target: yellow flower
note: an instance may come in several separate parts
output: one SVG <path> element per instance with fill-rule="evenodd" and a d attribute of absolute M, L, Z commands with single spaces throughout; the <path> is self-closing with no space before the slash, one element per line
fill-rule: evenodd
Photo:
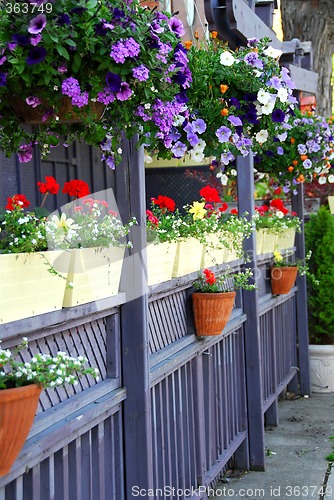
<path fill-rule="evenodd" d="M 204 210 L 205 202 L 197 202 L 195 201 L 189 210 L 189 213 L 193 214 L 193 219 L 195 220 L 199 220 L 203 219 L 207 212 L 207 211 L 205 208 Z"/>
<path fill-rule="evenodd" d="M 275 252 L 274 250 L 274 259 L 277 263 L 282 261 L 283 259 L 283 258 L 280 252 L 276 250 Z"/>

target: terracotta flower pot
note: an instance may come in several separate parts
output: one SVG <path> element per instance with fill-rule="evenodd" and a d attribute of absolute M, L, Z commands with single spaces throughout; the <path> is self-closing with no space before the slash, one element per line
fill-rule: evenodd
<path fill-rule="evenodd" d="M 297 275 L 298 271 L 298 267 L 271 267 L 271 284 L 272 294 L 276 295 L 277 294 L 285 294 L 289 293 L 291 289 L 295 282 Z"/>
<path fill-rule="evenodd" d="M 31 428 L 34 419 L 39 398 L 42 388 L 35 384 L 25 386 L 11 389 L 0 390 L 0 450 L 3 450 L 0 454 L 0 475 L 4 475 L 10 472 L 12 466 L 22 448 Z"/>
<path fill-rule="evenodd" d="M 197 336 L 205 336 L 220 335 L 229 320 L 232 310 L 236 294 L 236 292 L 208 293 L 201 293 L 197 292 L 192 295 L 195 329 Z"/>

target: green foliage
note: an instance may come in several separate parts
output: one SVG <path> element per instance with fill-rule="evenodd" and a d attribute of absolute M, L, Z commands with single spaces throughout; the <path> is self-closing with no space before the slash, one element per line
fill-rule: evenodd
<path fill-rule="evenodd" d="M 326 207 L 321 207 L 317 214 L 312 214 L 309 221 L 305 227 L 306 249 L 312 252 L 309 262 L 309 269 L 319 283 L 319 286 L 315 286 L 314 283 L 309 283 L 308 296 L 309 324 L 310 342 L 318 344 L 334 344 L 334 310 L 333 306 L 334 298 L 334 222 L 334 218 L 329 212 Z"/>

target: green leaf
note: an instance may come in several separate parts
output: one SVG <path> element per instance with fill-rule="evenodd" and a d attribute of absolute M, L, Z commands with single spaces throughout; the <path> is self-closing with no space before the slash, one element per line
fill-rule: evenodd
<path fill-rule="evenodd" d="M 67 45 L 74 47 L 76 47 L 76 43 L 71 39 L 66 39 L 65 42 Z"/>
<path fill-rule="evenodd" d="M 79 69 L 81 65 L 81 58 L 79 54 L 77 53 L 75 53 L 74 56 L 74 60 L 72 65 L 72 69 L 74 73 L 78 72 Z"/>
<path fill-rule="evenodd" d="M 49 217 L 47 216 L 51 213 L 45 208 L 39 207 L 35 207 L 34 210 L 35 215 L 40 219 L 44 218 L 45 217 Z"/>
<path fill-rule="evenodd" d="M 56 46 L 56 49 L 59 54 L 67 60 L 69 60 L 70 59 L 69 54 L 66 49 L 62 46 Z"/>

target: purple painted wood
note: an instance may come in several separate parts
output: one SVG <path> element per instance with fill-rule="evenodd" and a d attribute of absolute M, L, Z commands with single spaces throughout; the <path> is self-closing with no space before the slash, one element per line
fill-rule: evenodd
<path fill-rule="evenodd" d="M 245 332 L 245 345 L 247 388 L 249 444 L 251 468 L 255 470 L 263 470 L 265 465 L 264 426 L 264 421 L 262 409 L 262 396 L 261 359 L 259 339 L 259 312 L 258 291 L 243 291 L 243 305 L 244 311 L 247 315 L 247 320 L 244 326 Z M 246 158 L 240 157 L 237 158 L 238 182 L 238 206 L 240 214 L 248 212 L 250 218 L 254 212 L 254 185 L 253 162 L 252 154 Z M 251 260 L 245 267 L 253 269 L 257 269 L 255 238 L 254 232 L 251 237 L 244 241 L 244 250 L 248 253 Z"/>
<path fill-rule="evenodd" d="M 122 351 L 122 382 L 127 389 L 127 398 L 124 405 L 124 430 L 125 464 L 127 477 L 126 496 L 131 499 L 133 485 L 148 489 L 153 485 L 152 451 L 151 444 L 152 438 L 150 398 L 149 385 L 148 314 L 147 283 L 145 273 L 146 266 L 140 264 L 140 255 L 145 265 L 146 257 L 146 233 L 145 224 L 146 216 L 144 167 L 143 148 L 137 150 L 135 138 L 131 142 L 125 141 L 123 147 L 123 161 L 116 171 L 116 196 L 120 215 L 124 221 L 135 215 L 139 226 L 132 227 L 130 236 L 133 246 L 130 255 L 126 257 L 123 268 L 121 288 L 127 291 L 127 303 L 121 306 Z"/>
<path fill-rule="evenodd" d="M 298 276 L 297 281 L 298 290 L 296 296 L 297 318 L 298 344 L 299 371 L 300 385 L 300 391 L 302 395 L 310 395 L 311 391 L 310 381 L 309 360 L 309 354 L 307 302 L 306 281 L 306 276 Z M 298 188 L 297 195 L 292 197 L 292 210 L 296 211 L 299 217 L 303 220 L 304 211 L 303 204 L 303 185 L 301 184 Z M 305 258 L 305 242 L 304 229 L 302 232 L 296 234 L 296 258 Z"/>

